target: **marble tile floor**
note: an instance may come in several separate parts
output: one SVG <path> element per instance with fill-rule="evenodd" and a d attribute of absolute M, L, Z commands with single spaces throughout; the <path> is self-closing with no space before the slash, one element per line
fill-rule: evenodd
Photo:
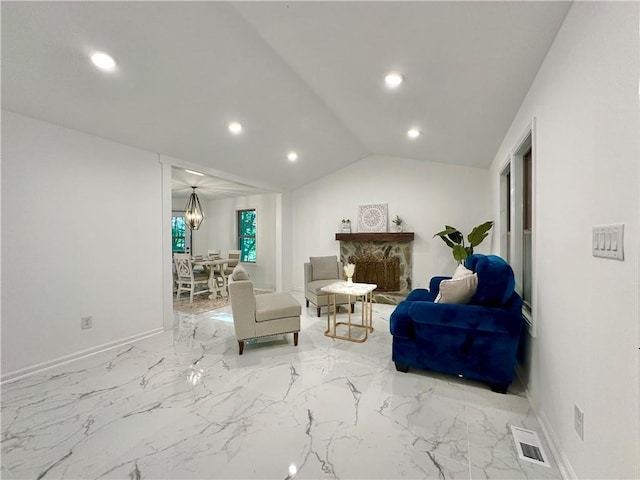
<path fill-rule="evenodd" d="M 325 338 L 326 317 L 317 318 L 313 306 L 303 310 L 299 347 L 293 347 L 292 334 L 246 345 L 244 354 L 239 357 L 229 307 L 198 315 L 175 313 L 175 330 L 3 385 L 1 389 L 1 479 L 100 479 L 105 478 L 156 479 L 515 479 L 557 479 L 562 477 L 552 458 L 552 469 L 518 460 L 509 426 L 516 425 L 542 433 L 522 390 L 514 386 L 506 396 L 494 393 L 484 385 L 455 377 L 416 371 L 397 373 L 391 360 L 391 339 L 388 322 L 393 305 L 374 305 L 374 331 L 363 344 Z M 293 293 L 304 306 L 302 292 Z"/>

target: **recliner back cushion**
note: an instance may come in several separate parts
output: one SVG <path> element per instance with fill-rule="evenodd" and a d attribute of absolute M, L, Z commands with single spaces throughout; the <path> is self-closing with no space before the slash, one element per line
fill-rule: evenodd
<path fill-rule="evenodd" d="M 310 257 L 310 261 L 312 269 L 313 280 L 338 279 L 339 277 L 337 256 L 327 256 L 323 257 Z"/>
<path fill-rule="evenodd" d="M 513 293 L 515 285 L 515 281 L 513 271 L 509 264 L 499 257 L 494 255 L 489 255 L 475 254 L 468 257 L 465 262 L 465 267 L 478 274 L 478 284 L 476 292 L 471 299 L 469 303 L 471 304 L 496 307 L 502 307 L 509 299 Z"/>

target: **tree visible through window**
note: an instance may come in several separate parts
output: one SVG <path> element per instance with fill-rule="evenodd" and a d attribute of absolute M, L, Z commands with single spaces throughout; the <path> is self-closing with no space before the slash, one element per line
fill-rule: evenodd
<path fill-rule="evenodd" d="M 256 262 L 257 255 L 256 252 L 256 209 L 237 210 L 238 240 L 238 249 L 241 250 L 240 262 Z"/>
<path fill-rule="evenodd" d="M 172 218 L 172 253 L 185 253 L 186 245 L 186 225 L 185 221 L 184 216 L 177 216 L 173 215 Z"/>

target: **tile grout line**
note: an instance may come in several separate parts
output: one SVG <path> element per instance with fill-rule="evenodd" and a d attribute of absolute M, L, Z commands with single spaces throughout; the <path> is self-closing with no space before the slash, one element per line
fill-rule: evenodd
<path fill-rule="evenodd" d="M 468 389 L 468 385 L 466 380 L 463 376 L 464 405 L 465 425 L 466 429 L 467 441 L 468 463 L 469 479 L 472 480 L 471 457 L 470 435 L 469 430 L 468 402 L 467 395 Z"/>

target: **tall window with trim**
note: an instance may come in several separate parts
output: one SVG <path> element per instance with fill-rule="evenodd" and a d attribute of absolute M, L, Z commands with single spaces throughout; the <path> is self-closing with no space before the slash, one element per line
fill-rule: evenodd
<path fill-rule="evenodd" d="M 523 299 L 523 310 L 530 315 L 533 305 L 533 208 L 533 162 L 531 132 L 530 131 L 513 155 L 501 174 L 501 200 L 502 230 L 504 240 L 501 247 L 504 256 L 513 268 L 516 282 L 516 289 Z"/>
<path fill-rule="evenodd" d="M 178 215 L 174 214 L 172 217 L 172 253 L 185 253 L 187 244 L 186 240 L 186 224 L 185 219 L 183 215 Z"/>
<path fill-rule="evenodd" d="M 511 197 L 510 193 L 511 189 L 511 176 L 510 167 L 507 168 L 504 174 L 505 180 L 503 184 L 505 189 L 504 196 L 505 209 L 504 214 L 504 222 L 506 225 L 506 237 L 504 247 L 505 257 L 509 263 L 511 260 L 511 236 L 512 232 L 511 221 Z"/>
<path fill-rule="evenodd" d="M 523 168 L 523 238 L 522 261 L 522 295 L 525 306 L 531 311 L 532 299 L 532 238 L 533 226 L 532 219 L 533 213 L 532 190 L 532 153 L 531 148 L 522 156 Z"/>
<path fill-rule="evenodd" d="M 240 262 L 251 262 L 255 263 L 257 259 L 256 244 L 256 228 L 257 222 L 256 209 L 237 210 L 237 227 L 238 249 L 241 251 Z"/>

